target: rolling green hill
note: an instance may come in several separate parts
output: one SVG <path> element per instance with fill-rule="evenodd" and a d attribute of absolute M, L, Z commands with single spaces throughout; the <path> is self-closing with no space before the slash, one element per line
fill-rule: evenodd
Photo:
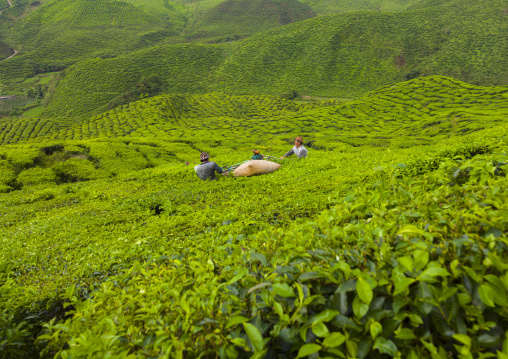
<path fill-rule="evenodd" d="M 151 45 L 150 37 L 157 37 L 160 32 L 169 31 L 173 26 L 158 17 L 149 14 L 125 2 L 100 0 L 96 1 L 67 1 L 54 1 L 41 7 L 16 24 L 12 29 L 14 39 L 22 51 L 20 55 L 3 63 L 0 67 L 0 81 L 11 80 L 24 77 L 28 74 L 60 70 L 81 59 L 100 57 L 110 57 L 146 47 Z"/>
<path fill-rule="evenodd" d="M 0 144 L 6 144 L 71 140 L 86 140 L 96 138 L 164 138 L 169 137 L 192 142 L 195 136 L 213 138 L 217 141 L 232 141 L 240 137 L 262 146 L 268 135 L 276 138 L 287 133 L 300 133 L 306 136 L 311 144 L 317 148 L 332 148 L 339 143 L 346 143 L 353 146 L 367 145 L 409 147 L 433 142 L 437 138 L 469 133 L 502 124 L 508 114 L 508 87 L 481 87 L 468 84 L 450 78 L 435 76 L 416 79 L 376 90 L 355 101 L 347 102 L 327 101 L 300 103 L 272 96 L 230 96 L 220 93 L 201 95 L 166 95 L 147 98 L 115 108 L 89 119 L 70 122 L 66 120 L 35 119 L 3 120 L 0 126 Z M 239 121 L 243 125 L 237 128 Z"/>
<path fill-rule="evenodd" d="M 393 14 L 377 13 L 357 13 L 315 18 L 271 30 L 236 43 L 221 46 L 187 45 L 184 52 L 178 54 L 180 47 L 165 46 L 114 59 L 88 61 L 69 68 L 45 114 L 50 117 L 61 116 L 72 117 L 96 114 L 103 111 L 108 103 L 123 92 L 134 86 L 143 74 L 156 74 L 165 80 L 168 93 L 188 92 L 224 92 L 232 95 L 245 94 L 284 94 L 293 90 L 305 95 L 346 98 L 358 97 L 378 87 L 419 76 L 435 73 L 450 76 L 476 84 L 508 84 L 507 59 L 503 54 L 508 51 L 508 45 L 504 33 L 508 30 L 502 2 L 495 0 L 484 1 L 486 5 L 476 5 L 467 0 L 460 0 L 447 7 L 436 6 L 417 11 Z"/>
<path fill-rule="evenodd" d="M 212 79 L 213 88 L 235 94 L 260 93 L 282 93 L 294 88 L 298 93 L 334 97 L 355 97 L 383 85 L 419 76 L 437 74 L 449 76 L 477 84 L 508 84 L 508 63 L 504 53 L 508 52 L 507 37 L 502 35 L 508 31 L 503 1 L 494 0 L 478 2 L 458 0 L 443 6 L 431 7 L 416 11 L 397 13 L 357 13 L 315 18 L 253 36 L 238 44 L 235 52 L 220 65 Z"/>
<path fill-rule="evenodd" d="M 155 74 L 161 77 L 166 84 L 166 90 L 170 92 L 181 92 L 200 93 L 207 92 L 209 86 L 206 80 L 210 72 L 223 60 L 223 47 L 208 45 L 191 45 L 184 44 L 170 46 L 156 47 L 113 59 L 97 59 L 81 62 L 68 69 L 64 78 L 60 83 L 46 112 L 48 116 L 58 117 L 64 116 L 68 118 L 72 117 L 99 113 L 107 109 L 108 103 L 135 86 L 143 75 Z"/>
<path fill-rule="evenodd" d="M 309 7 L 296 0 L 228 0 L 219 4 L 197 19 L 191 27 L 186 30 L 188 32 L 200 32 L 202 38 L 221 36 L 225 36 L 232 39 L 246 37 L 265 30 L 314 17 L 316 16 Z"/>
<path fill-rule="evenodd" d="M 386 86 L 350 103 L 323 102 L 299 103 L 271 96 L 167 95 L 143 99 L 80 122 L 33 119 L 0 120 L 0 233 L 0 333 L 2 358 L 51 357 L 198 357 L 249 358 L 269 355 L 279 358 L 304 357 L 313 353 L 331 358 L 452 357 L 471 351 L 486 354 L 502 353 L 507 327 L 508 219 L 506 215 L 507 191 L 507 87 L 480 87 L 436 75 Z M 303 135 L 309 158 L 277 160 L 283 167 L 274 173 L 246 178 L 221 177 L 215 182 L 199 181 L 192 168 L 204 149 L 222 166 L 248 160 L 254 147 L 277 158 L 290 149 L 295 135 Z"/>
<path fill-rule="evenodd" d="M 141 10 L 154 16 L 159 17 L 168 21 L 176 26 L 184 26 L 188 20 L 186 7 L 182 3 L 178 1 L 160 0 L 127 0 L 125 1 L 135 6 Z"/>

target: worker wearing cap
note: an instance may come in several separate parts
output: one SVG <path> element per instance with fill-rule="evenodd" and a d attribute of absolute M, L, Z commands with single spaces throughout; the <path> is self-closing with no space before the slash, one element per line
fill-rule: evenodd
<path fill-rule="evenodd" d="M 259 150 L 253 150 L 251 151 L 255 154 L 250 158 L 253 160 L 262 160 L 264 157 L 260 152 Z"/>
<path fill-rule="evenodd" d="M 302 137 L 299 136 L 295 138 L 295 146 L 282 157 L 279 159 L 282 159 L 290 156 L 294 154 L 299 158 L 307 157 L 307 153 L 308 153 L 307 149 L 303 146 L 303 141 Z"/>
<path fill-rule="evenodd" d="M 214 162 L 209 161 L 209 154 L 206 152 L 202 152 L 200 155 L 201 164 L 195 166 L 194 169 L 201 180 L 205 180 L 209 179 L 212 180 L 216 180 L 215 172 L 222 173 L 223 171 L 221 167 L 220 167 Z"/>

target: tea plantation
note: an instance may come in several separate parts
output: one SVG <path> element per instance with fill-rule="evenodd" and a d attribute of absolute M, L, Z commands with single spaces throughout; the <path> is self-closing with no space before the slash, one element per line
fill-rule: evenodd
<path fill-rule="evenodd" d="M 164 95 L 145 98 L 84 119 L 20 118 L 0 121 L 0 241 L 0 358 L 238 358 L 450 358 L 506 358 L 508 354 L 508 240 L 507 143 L 508 87 L 478 87 L 448 77 L 431 76 L 380 88 L 356 100 L 292 101 L 269 95 L 230 96 L 223 93 Z M 277 158 L 290 149 L 295 135 L 302 135 L 310 154 L 306 159 L 273 159 L 283 165 L 274 173 L 246 178 L 221 177 L 212 182 L 199 180 L 192 168 L 203 150 L 222 167 L 250 159 L 252 148 Z"/>
<path fill-rule="evenodd" d="M 475 1 L 459 0 L 436 6 L 430 6 L 418 10 L 395 13 L 361 12 L 317 17 L 268 30 L 240 41 L 224 44 L 182 44 L 158 46 L 113 58 L 83 61 L 65 70 L 44 115 L 48 117 L 87 117 L 105 112 L 109 103 L 135 87 L 142 77 L 154 74 L 160 77 L 167 93 L 185 94 L 219 92 L 229 95 L 279 95 L 294 92 L 301 95 L 340 98 L 358 98 L 383 86 L 427 75 L 450 76 L 472 84 L 493 86 L 508 84 L 508 43 L 505 35 L 508 31 L 504 2 L 496 0 Z"/>

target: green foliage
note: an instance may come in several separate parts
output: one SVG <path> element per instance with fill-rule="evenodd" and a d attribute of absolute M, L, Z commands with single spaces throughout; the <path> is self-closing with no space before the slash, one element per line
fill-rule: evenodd
<path fill-rule="evenodd" d="M 2 10 L 6 9 L 10 7 L 9 3 L 5 0 L 0 0 L 0 10 Z"/>
<path fill-rule="evenodd" d="M 60 82 L 47 109 L 46 116 L 60 116 L 73 117 L 99 113 L 106 110 L 109 102 L 133 90 L 142 78 L 155 74 L 162 80 L 164 88 L 169 92 L 184 93 L 202 93 L 207 91 L 207 85 L 203 82 L 212 69 L 221 61 L 223 53 L 220 47 L 208 45 L 177 45 L 171 46 L 158 47 L 138 52 L 130 56 L 125 56 L 113 59 L 98 59 L 82 62 L 68 69 L 65 76 Z M 86 79 L 82 76 L 86 71 Z"/>
<path fill-rule="evenodd" d="M 480 3 L 466 0 L 452 2 L 453 6 L 435 6 L 412 12 L 388 13 L 363 12 L 315 18 L 258 34 L 236 44 L 233 52 L 212 75 L 212 88 L 234 94 L 281 93 L 290 88 L 304 95 L 336 97 L 356 97 L 384 85 L 399 82 L 417 70 L 421 76 L 440 74 L 476 84 L 507 84 L 503 53 L 507 52 L 507 42 L 497 35 L 497 29 L 507 29 L 502 2 L 495 0 Z"/>
<path fill-rule="evenodd" d="M 0 167 L 1 171 L 0 176 L 0 185 L 4 186 L 4 191 L 6 190 L 5 186 L 9 186 L 13 184 L 14 183 L 16 178 L 16 174 L 14 170 L 13 170 L 7 160 L 0 160 Z"/>
<path fill-rule="evenodd" d="M 126 2 L 131 4 L 149 14 L 167 20 L 175 26 L 184 26 L 188 21 L 187 14 L 187 10 L 183 4 L 178 1 L 171 1 L 165 0 L 161 2 L 153 0 L 130 0 Z"/>
<path fill-rule="evenodd" d="M 168 30 L 169 25 L 158 17 L 150 15 L 130 4 L 120 1 L 90 1 L 54 1 L 44 5 L 21 20 L 12 28 L 12 36 L 16 43 L 22 44 L 24 52 L 0 64 L 0 81 L 11 81 L 41 73 L 61 70 L 80 60 L 99 57 L 113 57 L 128 52 L 151 46 L 152 42 L 146 42 L 143 37 L 158 31 Z"/>
<path fill-rule="evenodd" d="M 354 146 L 369 144 L 379 146 L 392 145 L 406 147 L 428 143 L 437 137 L 448 137 L 456 133 L 468 133 L 500 124 L 505 120 L 507 111 L 506 100 L 508 95 L 506 87 L 478 87 L 449 78 L 437 76 L 421 78 L 376 90 L 360 99 L 348 102 L 322 101 L 307 103 L 296 102 L 273 96 L 229 96 L 219 93 L 203 95 L 167 95 L 144 99 L 114 109 L 64 129 L 55 126 L 52 133 L 43 136 L 61 140 L 78 140 L 101 137 L 127 136 L 132 137 L 161 137 L 170 136 L 183 140 L 192 139 L 199 133 L 198 138 L 213 137 L 216 141 L 231 140 L 240 136 L 250 138 L 257 144 L 268 132 L 274 138 L 283 133 L 300 133 L 310 137 L 309 144 L 316 148 L 334 148 L 348 144 Z M 8 139 L 12 142 L 27 140 L 21 138 L 10 130 Z M 248 132 L 235 128 L 240 119 Z M 71 105 L 79 100 L 66 102 Z"/>
<path fill-rule="evenodd" d="M 0 174 L 11 173 L 0 189 L 0 208 L 2 248 L 0 252 L 0 354 L 4 357 L 173 357 L 218 356 L 222 358 L 272 357 L 289 358 L 310 356 L 374 358 L 395 357 L 485 357 L 506 354 L 508 268 L 507 172 L 506 87 L 477 87 L 450 78 L 436 76 L 383 87 L 355 101 L 299 103 L 275 96 L 167 95 L 142 99 L 82 121 L 46 121 L 47 131 L 0 131 Z M 249 159 L 254 146 L 266 155 L 279 157 L 290 148 L 295 134 L 302 135 L 310 156 L 301 160 L 289 157 L 275 173 L 247 178 L 221 177 L 211 183 L 199 180 L 191 167 L 205 149 L 221 167 Z M 32 129 L 40 120 L 0 121 L 1 126 L 21 124 Z"/>
<path fill-rule="evenodd" d="M 24 97 L 26 96 L 20 96 L 10 99 L 4 100 L 0 100 L 0 117 L 11 116 L 17 116 L 21 115 L 25 107 L 32 105 L 34 102 L 34 98 L 30 98 L 30 96 Z"/>
<path fill-rule="evenodd" d="M 157 95 L 164 91 L 164 85 L 163 81 L 159 76 L 155 75 L 151 75 L 149 76 L 143 76 L 133 89 L 125 92 L 120 96 L 112 100 L 108 105 L 108 109 L 111 109 L 121 105 L 126 104 L 135 100 L 139 98 Z"/>
<path fill-rule="evenodd" d="M 186 165 L 161 167 L 127 174 L 114 180 L 103 180 L 34 191 L 26 202 L 26 191 L 1 198 L 2 204 L 13 211 L 4 220 L 8 221 L 24 212 L 29 219 L 37 208 L 53 208 L 25 230 L 15 225 L 7 232 L 16 231 L 26 247 L 22 250 L 10 245 L 2 260 L 16 275 L 2 286 L 10 294 L 19 293 L 14 281 L 23 281 L 35 292 L 18 300 L 25 304 L 41 290 L 48 294 L 61 285 L 53 299 L 71 309 L 67 317 L 47 321 L 36 342 L 47 353 L 73 357 L 129 354 L 178 356 L 184 351 L 190 356 L 220 354 L 224 357 L 246 357 L 269 354 L 279 357 L 301 357 L 315 353 L 330 357 L 351 356 L 380 358 L 383 354 L 405 357 L 450 356 L 492 352 L 503 339 L 506 326 L 506 279 L 507 221 L 503 212 L 507 197 L 504 176 L 494 173 L 492 162 L 506 159 L 506 133 L 495 131 L 482 138 L 463 138 L 464 145 L 452 140 L 426 147 L 426 156 L 442 164 L 415 177 L 410 159 L 422 159 L 422 147 L 409 150 L 361 148 L 342 153 L 316 150 L 308 160 L 286 163 L 282 169 L 270 175 L 237 180 L 225 178 L 213 183 L 200 182 Z M 457 167 L 472 169 L 465 182 L 449 184 Z M 26 323 L 19 326 L 19 337 L 33 333 Z M 65 228 L 64 241 L 55 242 L 56 232 Z M 72 239 L 86 234 L 86 244 Z M 5 321 L 8 328 L 19 324 L 11 319 Z M 107 225 L 115 231 L 97 230 Z M 50 219 L 55 229 L 45 226 Z M 479 154 L 478 148 L 489 149 Z"/>
<path fill-rule="evenodd" d="M 502 1 L 490 0 L 480 3 L 467 0 L 456 0 L 445 6 L 434 6 L 419 10 L 396 13 L 360 12 L 314 18 L 267 31 L 232 44 L 216 45 L 172 45 L 157 47 L 112 59 L 96 59 L 78 63 L 66 71 L 66 76 L 60 83 L 46 113 L 50 117 L 60 116 L 73 117 L 99 113 L 106 110 L 108 102 L 112 105 L 126 102 L 121 96 L 132 89 L 142 76 L 156 74 L 164 81 L 167 93 L 194 93 L 219 92 L 233 95 L 282 94 L 291 89 L 302 95 L 322 96 L 337 98 L 356 98 L 382 86 L 429 75 L 449 76 L 478 85 L 504 85 L 508 83 L 505 70 L 507 45 L 503 35 L 507 30 Z"/>
<path fill-rule="evenodd" d="M 21 172 L 17 178 L 17 182 L 23 186 L 28 186 L 32 185 L 45 184 L 55 183 L 57 179 L 57 175 L 53 170 L 49 168 L 45 168 L 35 167 L 36 168 L 31 168 Z"/>
<path fill-rule="evenodd" d="M 98 174 L 94 166 L 91 162 L 81 158 L 72 158 L 57 164 L 52 168 L 57 177 L 57 181 L 61 183 L 68 183 L 72 182 L 85 181 L 102 177 L 99 172 Z"/>

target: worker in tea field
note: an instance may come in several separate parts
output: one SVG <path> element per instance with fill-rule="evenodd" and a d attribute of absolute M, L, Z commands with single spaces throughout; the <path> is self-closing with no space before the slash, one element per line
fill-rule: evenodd
<path fill-rule="evenodd" d="M 201 180 L 205 180 L 209 179 L 212 180 L 216 180 L 215 172 L 221 173 L 223 172 L 222 168 L 218 166 L 215 162 L 209 160 L 209 154 L 206 152 L 202 152 L 200 155 L 201 164 L 195 166 L 194 169 Z"/>
<path fill-rule="evenodd" d="M 295 144 L 293 148 L 289 151 L 282 157 L 279 158 L 282 159 L 290 156 L 294 154 L 299 158 L 307 157 L 307 153 L 308 153 L 307 149 L 303 146 L 303 141 L 302 137 L 299 136 L 295 138 Z"/>
<path fill-rule="evenodd" d="M 253 160 L 262 160 L 264 157 L 260 152 L 259 150 L 253 150 L 251 151 L 255 154 L 250 158 Z"/>

